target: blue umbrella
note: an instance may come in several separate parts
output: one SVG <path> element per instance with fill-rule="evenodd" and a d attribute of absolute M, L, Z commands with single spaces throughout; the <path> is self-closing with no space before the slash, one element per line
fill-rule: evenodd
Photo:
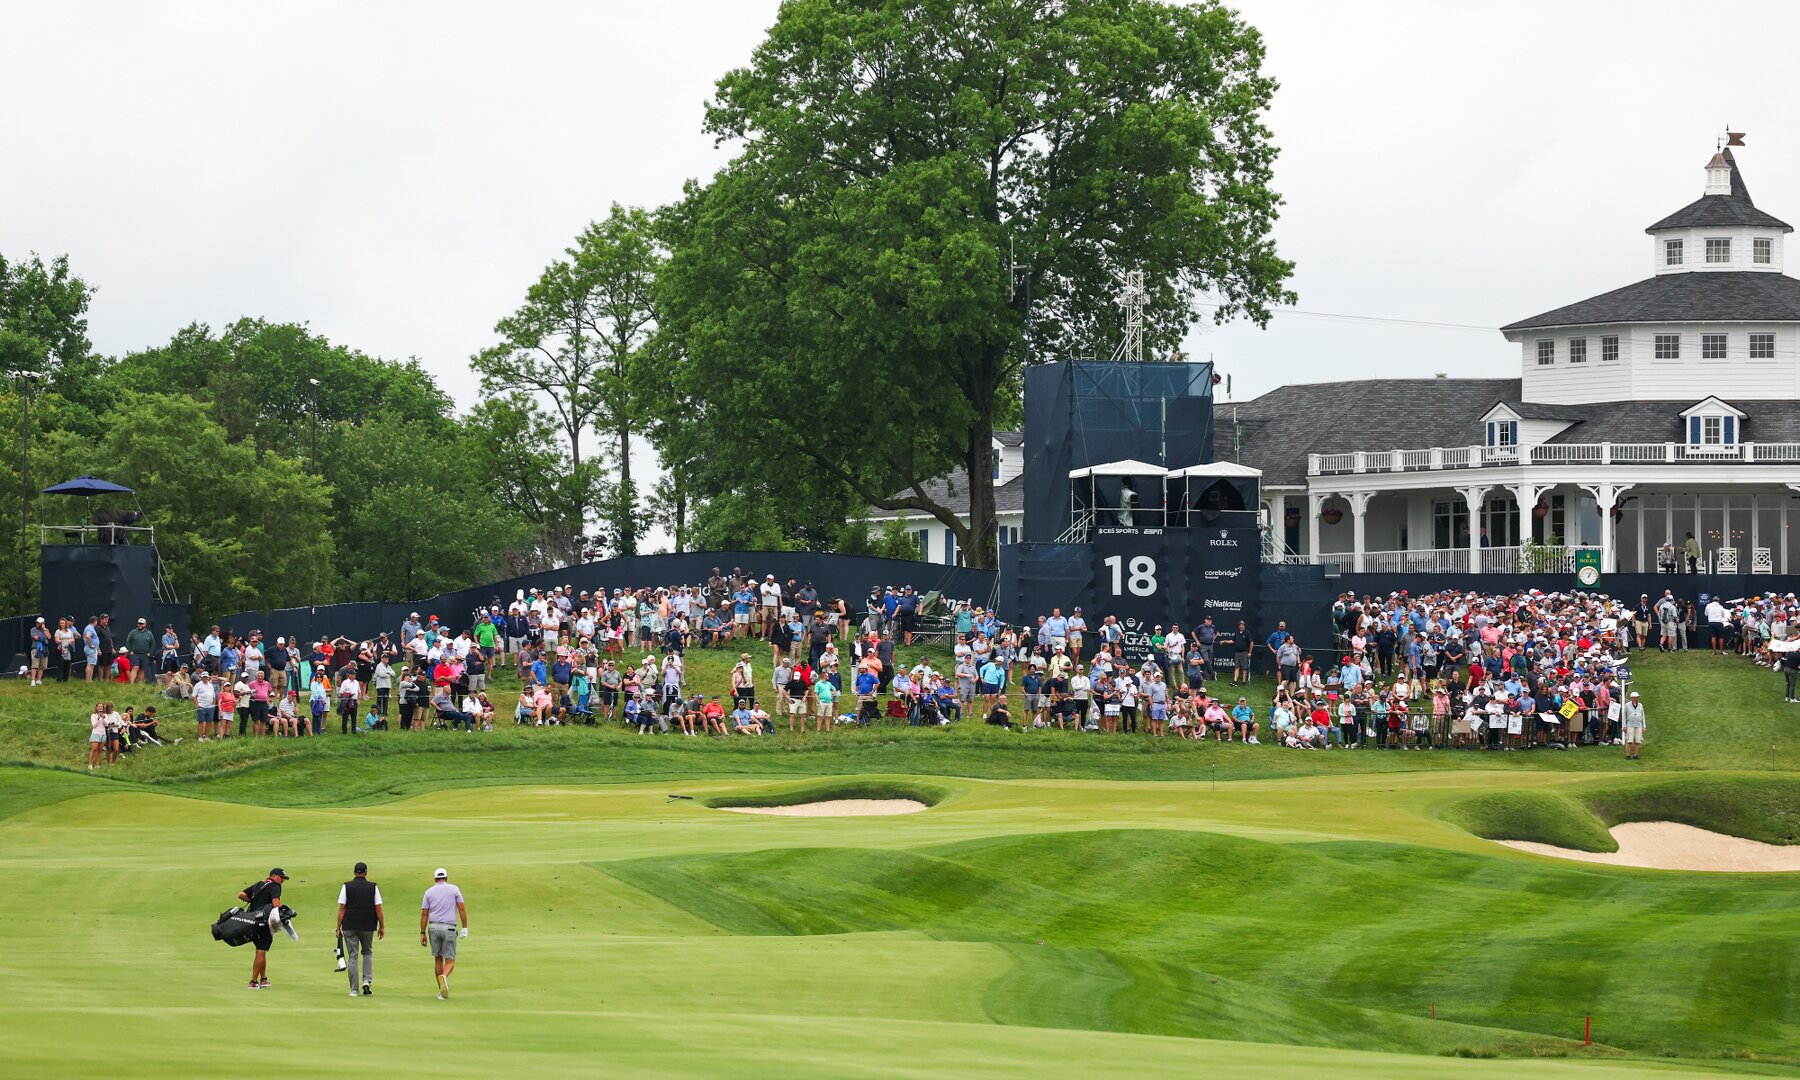
<path fill-rule="evenodd" d="M 135 494 L 134 490 L 99 478 L 85 475 L 41 490 L 46 494 L 89 496 L 103 494 Z"/>

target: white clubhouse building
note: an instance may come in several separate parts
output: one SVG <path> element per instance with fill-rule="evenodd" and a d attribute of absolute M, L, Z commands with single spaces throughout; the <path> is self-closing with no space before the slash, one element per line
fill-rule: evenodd
<path fill-rule="evenodd" d="M 1690 532 L 1700 544 L 1702 572 L 1800 574 L 1800 280 L 1784 274 L 1787 224 L 1755 206 L 1728 147 L 1707 162 L 1701 197 L 1648 227 L 1653 273 L 1645 280 L 1501 327 L 1520 350 L 1520 377 L 1493 379 L 1373 379 L 1287 385 L 1246 403 L 1214 406 L 1214 459 L 1259 469 L 1269 559 L 1333 565 L 1350 572 L 1465 572 L 1570 571 L 1579 548 L 1597 548 L 1607 572 L 1653 572 L 1671 564 Z M 1022 523 L 1025 450 L 1017 432 L 995 433 L 994 474 L 1001 544 L 1017 541 Z M 917 511 L 871 511 L 870 524 L 897 517 L 914 533 L 928 562 L 961 563 L 951 531 Z M 968 505 L 961 471 L 927 485 L 932 494 L 960 510 Z"/>
<path fill-rule="evenodd" d="M 1699 540 L 1703 573 L 1800 573 L 1800 280 L 1784 275 L 1784 242 L 1792 227 L 1755 207 L 1728 148 L 1707 163 L 1702 197 L 1649 227 L 1654 273 L 1646 280 L 1501 327 L 1521 351 L 1519 379 L 1365 380 L 1286 386 L 1247 403 L 1215 410 L 1215 456 L 1261 469 L 1263 502 L 1280 557 L 1365 572 L 1568 570 L 1577 547 L 1598 547 L 1605 570 L 1654 573 L 1691 534 Z"/>

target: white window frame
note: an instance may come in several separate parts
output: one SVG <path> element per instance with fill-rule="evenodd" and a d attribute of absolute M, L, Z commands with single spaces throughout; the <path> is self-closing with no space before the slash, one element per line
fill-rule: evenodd
<path fill-rule="evenodd" d="M 1601 354 L 1600 359 L 1602 363 L 1615 362 L 1619 359 L 1620 340 L 1617 335 L 1607 335 L 1601 337 Z"/>
<path fill-rule="evenodd" d="M 1667 361 L 1672 360 L 1678 361 L 1680 357 L 1681 336 L 1677 334 L 1656 334 L 1653 339 L 1654 347 L 1654 359 Z"/>
<path fill-rule="evenodd" d="M 1699 445 L 1703 447 L 1719 448 L 1724 446 L 1723 416 L 1717 415 L 1705 415 L 1701 418 L 1701 441 Z"/>
<path fill-rule="evenodd" d="M 1752 239 L 1753 247 L 1753 264 L 1760 265 L 1773 265 L 1773 238 L 1757 237 Z"/>
<path fill-rule="evenodd" d="M 1711 265 L 1729 264 L 1731 260 L 1731 237 L 1709 237 L 1705 239 L 1704 259 L 1705 263 Z"/>
<path fill-rule="evenodd" d="M 1749 338 L 1748 358 L 1754 360 L 1775 358 L 1775 333 L 1750 333 Z"/>
<path fill-rule="evenodd" d="M 1724 333 L 1704 333 L 1700 335 L 1701 360 L 1721 361 L 1728 359 L 1729 347 L 1729 335 Z"/>
<path fill-rule="evenodd" d="M 1537 366 L 1552 366 L 1555 361 L 1555 339 L 1541 339 L 1536 342 L 1537 350 Z"/>
<path fill-rule="evenodd" d="M 1684 260 L 1684 241 L 1680 239 L 1664 239 L 1664 265 L 1669 266 L 1683 265 Z"/>
<path fill-rule="evenodd" d="M 1567 345 L 1568 363 L 1573 364 L 1582 364 L 1586 362 L 1587 354 L 1587 339 L 1582 337 L 1568 339 Z"/>

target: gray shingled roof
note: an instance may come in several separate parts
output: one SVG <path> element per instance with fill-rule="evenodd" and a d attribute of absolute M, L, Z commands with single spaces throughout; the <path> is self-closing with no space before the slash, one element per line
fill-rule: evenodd
<path fill-rule="evenodd" d="M 1522 420 L 1549 420 L 1576 421 L 1584 419 L 1591 413 L 1589 407 L 1584 405 L 1552 404 L 1530 402 L 1509 401 L 1498 404 L 1503 404 Z"/>
<path fill-rule="evenodd" d="M 928 496 L 944 505 L 956 514 L 966 515 L 969 507 L 968 487 L 965 470 L 955 469 L 946 477 L 931 481 L 923 485 Z M 1023 473 L 998 486 L 994 490 L 996 510 L 998 514 L 1023 513 L 1024 491 Z M 866 516 L 870 521 L 913 515 L 919 511 L 905 510 L 896 511 L 871 509 Z M 897 492 L 896 497 L 907 495 L 911 492 Z"/>
<path fill-rule="evenodd" d="M 1650 442 L 1684 441 L 1688 438 L 1681 413 L 1695 403 L 1687 401 L 1616 401 L 1586 405 L 1589 416 L 1550 439 L 1552 443 Z M 1800 400 L 1744 401 L 1726 402 L 1744 413 L 1739 440 L 1776 443 L 1800 442 Z"/>
<path fill-rule="evenodd" d="M 1014 447 L 1021 446 L 1023 442 L 1023 433 L 1019 431 L 997 430 L 992 433 L 995 440 L 1005 447 Z"/>
<path fill-rule="evenodd" d="M 1785 232 L 1793 232 L 1792 227 L 1754 206 L 1730 150 L 1726 149 L 1720 153 L 1730 168 L 1731 190 L 1729 195 L 1706 195 L 1645 229 L 1649 233 L 1676 228 L 1738 225 L 1781 229 Z"/>
<path fill-rule="evenodd" d="M 1501 402 L 1523 417 L 1575 421 L 1548 441 L 1555 443 L 1683 442 L 1688 437 L 1681 414 L 1693 401 L 1614 401 L 1575 406 L 1518 402 L 1520 380 L 1450 380 L 1365 380 L 1283 386 L 1248 403 L 1214 405 L 1214 460 L 1237 461 L 1263 470 L 1263 485 L 1304 485 L 1307 454 L 1469 446 L 1481 441 L 1480 417 Z M 1745 414 L 1739 438 L 1745 441 L 1800 443 L 1800 400 L 1728 401 Z M 1319 417 L 1340 418 L 1323 424 Z"/>
<path fill-rule="evenodd" d="M 1517 403 L 1521 382 L 1514 379 L 1377 379 L 1286 385 L 1245 403 L 1215 403 L 1213 447 L 1216 461 L 1235 461 L 1262 470 L 1264 486 L 1305 484 L 1307 453 L 1334 453 L 1394 449 L 1469 446 L 1480 440 L 1479 419 L 1497 402 Z"/>
<path fill-rule="evenodd" d="M 1800 280 L 1777 273 L 1750 271 L 1695 271 L 1662 275 L 1503 326 L 1503 331 L 1578 325 L 1644 322 L 1723 321 L 1800 322 Z"/>

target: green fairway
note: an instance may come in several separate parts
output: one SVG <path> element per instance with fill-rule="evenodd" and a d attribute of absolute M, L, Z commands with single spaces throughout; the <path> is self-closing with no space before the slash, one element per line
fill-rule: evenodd
<path fill-rule="evenodd" d="M 1478 837 L 1531 832 L 1597 842 L 1617 820 L 1678 820 L 1782 843 L 1800 814 L 1790 717 L 1753 699 L 1767 675 L 1734 661 L 1684 657 L 1641 663 L 1653 730 L 1641 770 L 1610 749 L 1528 754 L 1312 753 L 1067 734 L 897 728 L 726 742 L 578 730 L 455 736 L 440 732 L 158 748 L 93 777 L 41 766 L 72 759 L 84 730 L 57 725 L 79 691 L 0 693 L 0 981 L 15 991 L 0 1024 L 12 1076 L 227 1076 L 262 1067 L 301 1077 L 420 1070 L 447 1076 L 922 1076 L 1163 1075 L 1435 1077 L 1662 1077 L 1749 1073 L 1800 1076 L 1800 890 L 1793 875 L 1709 875 L 1597 867 L 1520 853 Z M 284 865 L 302 942 L 276 939 L 268 992 L 243 989 L 251 953 L 210 941 L 206 924 L 270 865 Z M 361 858 L 385 890 L 390 933 L 377 949 L 377 997 L 352 1000 L 331 965 L 330 934 L 337 886 Z M 452 1000 L 439 1002 L 417 931 L 417 902 L 435 865 L 447 865 L 471 904 Z M 935 804 L 920 814 L 876 818 L 773 818 L 726 813 L 711 802 L 909 794 Z M 1697 685 L 1738 702 L 1727 716 L 1684 692 Z"/>

